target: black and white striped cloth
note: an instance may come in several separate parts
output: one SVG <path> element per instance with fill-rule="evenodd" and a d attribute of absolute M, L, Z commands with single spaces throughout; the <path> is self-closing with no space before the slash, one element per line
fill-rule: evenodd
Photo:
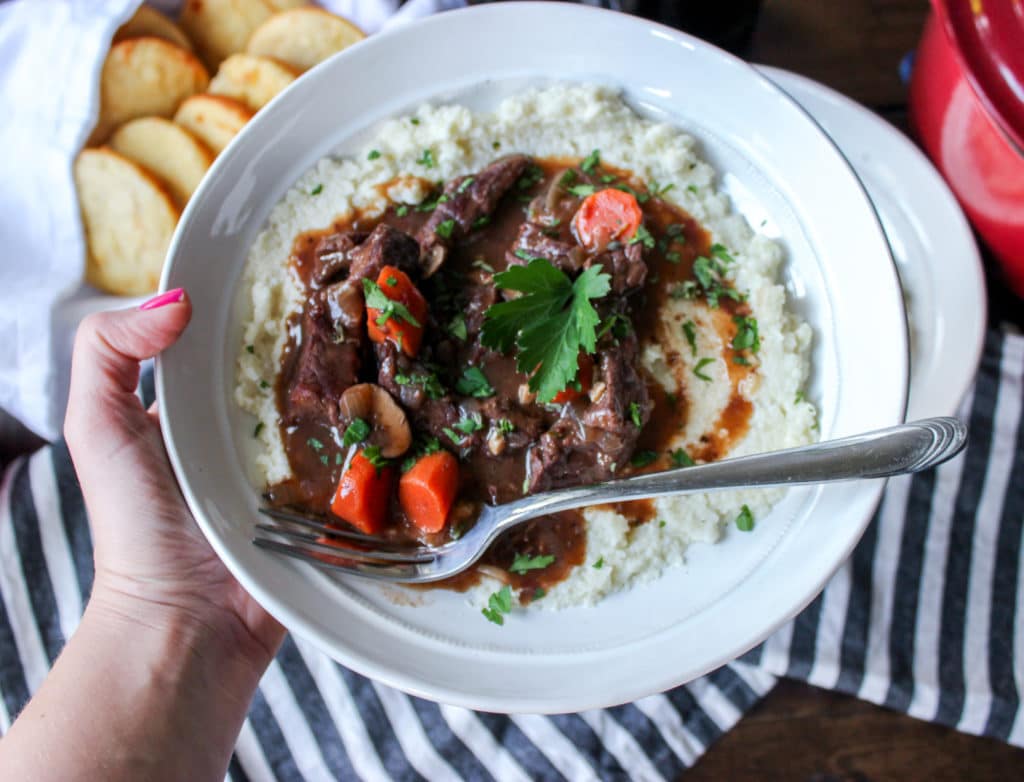
<path fill-rule="evenodd" d="M 1024 530 L 1024 337 L 990 331 L 976 385 L 960 411 L 970 424 L 971 440 L 965 454 L 931 472 L 891 481 L 875 518 L 849 561 L 802 614 L 745 657 L 687 685 L 619 707 L 561 716 L 500 716 L 441 705 L 408 696 L 346 670 L 299 638 L 289 637 L 259 686 L 229 769 L 231 780 L 557 780 L 671 780 L 689 766 L 784 675 L 846 692 L 909 714 L 1024 746 L 1024 622 L 1016 615 L 1024 600 L 1021 537 Z M 0 728 L 4 731 L 41 682 L 81 615 L 93 578 L 90 539 L 83 505 L 66 447 L 61 442 L 11 464 L 0 485 Z M 152 396 L 152 380 L 144 378 L 142 397 Z"/>

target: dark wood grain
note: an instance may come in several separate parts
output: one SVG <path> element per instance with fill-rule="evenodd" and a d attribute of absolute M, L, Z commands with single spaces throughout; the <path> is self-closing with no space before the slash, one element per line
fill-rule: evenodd
<path fill-rule="evenodd" d="M 865 782 L 869 780 L 1006 780 L 1024 775 L 1024 751 L 993 740 L 966 735 L 946 727 L 920 721 L 841 694 L 821 690 L 800 682 L 785 680 L 682 777 L 688 782 L 731 780 L 813 780 L 817 782 Z M 846 0 L 837 3 L 818 0 L 765 0 L 749 51 L 751 61 L 782 67 L 816 79 L 870 107 L 906 132 L 906 89 L 898 77 L 899 62 L 915 46 L 928 10 L 927 0 Z"/>

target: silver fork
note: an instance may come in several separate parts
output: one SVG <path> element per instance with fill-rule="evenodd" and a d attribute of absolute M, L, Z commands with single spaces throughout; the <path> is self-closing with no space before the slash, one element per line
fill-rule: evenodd
<path fill-rule="evenodd" d="M 427 583 L 451 577 L 474 564 L 499 535 L 519 524 L 539 516 L 586 506 L 678 494 L 746 487 L 792 486 L 858 479 L 882 478 L 929 469 L 956 455 L 967 442 L 966 426 L 956 418 L 938 417 L 812 445 L 647 474 L 607 482 L 540 493 L 498 506 L 485 506 L 474 525 L 462 537 L 435 547 L 405 544 L 325 526 L 324 519 L 288 510 L 261 507 L 260 511 L 274 523 L 257 523 L 256 529 L 275 537 L 254 537 L 253 543 L 262 548 L 301 559 L 320 567 L 372 579 L 398 583 Z M 338 543 L 333 545 L 316 542 L 321 535 L 328 535 Z M 319 558 L 329 554 L 330 562 Z"/>

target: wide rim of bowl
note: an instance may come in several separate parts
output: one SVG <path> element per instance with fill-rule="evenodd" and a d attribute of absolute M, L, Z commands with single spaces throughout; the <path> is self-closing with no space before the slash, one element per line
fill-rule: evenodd
<path fill-rule="evenodd" d="M 812 575 L 802 575 L 794 589 L 802 596 L 787 609 L 706 657 L 699 666 L 682 667 L 667 666 L 656 676 L 651 674 L 641 686 L 620 683 L 615 690 L 579 696 L 570 703 L 555 702 L 536 692 L 517 697 L 499 696 L 426 682 L 414 672 L 382 665 L 373 657 L 342 646 L 322 625 L 306 616 L 264 586 L 258 575 L 239 565 L 228 543 L 204 516 L 201 498 L 193 490 L 178 439 L 187 437 L 187 423 L 168 415 L 168 398 L 173 389 L 173 358 L 163 355 L 156 361 L 156 385 L 168 455 L 186 500 L 213 549 L 244 588 L 274 616 L 352 670 L 412 694 L 465 707 L 500 712 L 565 712 L 613 705 L 682 684 L 741 655 L 776 630 L 810 603 L 857 544 L 880 498 L 884 481 L 864 483 L 855 501 L 857 519 L 849 519 L 848 535 Z M 173 237 L 160 287 L 166 289 L 175 276 L 175 263 L 189 225 L 203 208 L 219 177 L 244 151 L 249 139 L 272 127 L 287 114 L 290 105 L 315 94 L 319 80 L 336 71 L 343 72 L 349 62 L 379 47 L 391 46 L 405 36 L 417 37 L 441 31 L 471 18 L 477 24 L 498 25 L 509 15 L 576 21 L 616 18 L 616 25 L 632 25 L 646 34 L 670 40 L 707 57 L 717 58 L 782 103 L 794 107 L 801 118 L 810 122 L 824 147 L 832 149 L 849 172 L 873 218 L 880 246 L 887 249 L 885 235 L 869 197 L 836 145 L 800 105 L 749 64 L 702 41 L 663 25 L 607 10 L 560 3 L 527 2 L 472 7 L 433 16 L 368 39 L 313 69 L 306 77 L 298 80 L 255 117 L 218 158 L 186 208 Z M 894 337 L 902 341 L 902 362 L 897 368 L 898 397 L 882 412 L 893 424 L 902 419 L 907 402 L 908 376 L 906 317 L 899 294 L 897 271 L 891 253 L 887 253 L 887 279 L 879 281 L 882 290 L 893 293 L 892 314 L 902 319 L 902 332 Z M 505 653 L 506 662 L 516 657 Z"/>

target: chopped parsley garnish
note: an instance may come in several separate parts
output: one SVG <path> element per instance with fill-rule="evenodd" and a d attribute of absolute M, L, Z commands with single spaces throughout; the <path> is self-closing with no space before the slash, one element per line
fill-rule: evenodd
<path fill-rule="evenodd" d="M 468 337 L 467 329 L 463 314 L 460 313 L 455 315 L 448 325 L 447 330 L 452 336 L 462 341 L 466 341 Z"/>
<path fill-rule="evenodd" d="M 354 445 L 364 441 L 370 434 L 371 428 L 368 422 L 361 418 L 355 418 L 349 425 L 344 432 L 342 442 L 345 447 Z"/>
<path fill-rule="evenodd" d="M 482 270 L 491 274 L 495 271 L 493 267 L 481 258 L 477 258 L 479 259 L 474 260 L 472 264 L 473 267 L 482 269 Z"/>
<path fill-rule="evenodd" d="M 632 466 L 640 468 L 648 466 L 657 460 L 657 453 L 650 450 L 643 450 L 635 453 L 632 455 L 630 462 Z"/>
<path fill-rule="evenodd" d="M 719 304 L 719 298 L 723 296 L 730 298 L 736 301 L 741 301 L 745 298 L 738 291 L 724 283 L 725 268 L 717 258 L 713 259 L 705 256 L 699 256 L 695 259 L 693 270 L 698 282 L 705 292 L 709 306 L 716 309 Z"/>
<path fill-rule="evenodd" d="M 315 451 L 321 451 L 324 447 L 323 443 L 319 440 L 315 438 L 308 438 L 307 441 L 307 445 Z"/>
<path fill-rule="evenodd" d="M 689 185 L 688 185 L 686 189 L 690 192 L 694 194 L 698 194 L 698 189 L 695 185 L 691 184 Z"/>
<path fill-rule="evenodd" d="M 257 423 L 254 429 L 253 434 L 254 437 L 259 437 L 260 433 L 264 427 L 263 421 Z"/>
<path fill-rule="evenodd" d="M 410 123 L 414 125 L 418 125 L 420 124 L 420 120 L 416 117 L 411 117 L 409 121 L 410 121 Z"/>
<path fill-rule="evenodd" d="M 737 528 L 741 531 L 748 532 L 752 530 L 754 526 L 754 517 L 748 506 L 744 504 L 741 509 L 735 520 Z"/>
<path fill-rule="evenodd" d="M 593 194 L 596 190 L 595 186 L 587 184 L 583 184 L 579 185 L 574 185 L 567 188 L 568 192 L 575 196 L 583 198 Z"/>
<path fill-rule="evenodd" d="M 380 158 L 381 154 L 379 150 L 374 149 L 370 150 L 366 158 L 371 161 Z"/>
<path fill-rule="evenodd" d="M 386 280 L 386 284 L 390 287 L 396 286 L 398 281 L 396 277 L 390 275 Z"/>
<path fill-rule="evenodd" d="M 456 190 L 456 193 L 460 194 L 464 192 L 471 185 L 476 178 L 473 176 L 468 176 L 460 183 Z"/>
<path fill-rule="evenodd" d="M 466 395 L 473 396 L 477 398 L 486 398 L 494 395 L 495 391 L 489 382 L 482 370 L 476 366 L 471 366 L 466 368 L 456 384 L 456 391 L 461 394 Z"/>
<path fill-rule="evenodd" d="M 664 520 L 659 520 L 659 528 L 664 528 L 666 525 L 666 521 Z"/>
<path fill-rule="evenodd" d="M 250 354 L 253 354 L 255 350 L 254 345 L 250 345 L 245 346 L 245 350 Z"/>
<path fill-rule="evenodd" d="M 649 193 L 642 192 L 624 184 L 618 184 L 614 186 L 614 188 L 626 192 L 634 196 L 637 200 L 639 204 L 645 204 L 651 197 Z"/>
<path fill-rule="evenodd" d="M 704 357 L 706 358 L 701 358 L 693 369 L 693 373 L 699 378 L 707 382 L 711 382 L 712 378 L 702 372 L 703 368 L 710 364 L 714 363 L 714 358 Z"/>
<path fill-rule="evenodd" d="M 426 168 L 432 168 L 436 167 L 436 161 L 432 150 L 428 148 L 424 149 L 420 158 L 415 161 L 416 163 L 425 167 Z"/>
<path fill-rule="evenodd" d="M 458 444 L 462 443 L 466 436 L 470 435 L 483 428 L 483 421 L 480 412 L 474 412 L 464 417 L 454 425 L 454 429 L 447 427 L 443 428 L 443 433 L 452 440 L 453 443 Z"/>
<path fill-rule="evenodd" d="M 482 215 L 475 220 L 472 225 L 472 229 L 479 229 L 484 227 L 490 223 L 491 219 L 489 215 Z"/>
<path fill-rule="evenodd" d="M 323 189 L 323 184 L 319 183 L 310 191 L 310 195 L 313 196 L 319 195 Z"/>
<path fill-rule="evenodd" d="M 617 176 L 613 174 L 605 174 L 600 177 L 600 181 L 605 184 L 613 182 L 617 179 Z"/>
<path fill-rule="evenodd" d="M 532 598 L 533 602 L 542 598 L 546 595 L 546 591 L 541 587 L 537 587 L 534 592 Z"/>
<path fill-rule="evenodd" d="M 319 458 L 320 462 L 325 466 L 329 464 L 329 457 L 327 454 L 323 454 L 319 456 Z"/>
<path fill-rule="evenodd" d="M 641 224 L 637 229 L 633 237 L 629 242 L 630 245 L 638 243 L 642 243 L 645 248 L 649 249 L 653 249 L 655 245 L 655 240 L 645 225 Z"/>
<path fill-rule="evenodd" d="M 692 354 L 695 358 L 697 354 L 696 335 L 696 325 L 691 319 L 682 324 L 682 329 L 687 342 L 691 348 Z"/>
<path fill-rule="evenodd" d="M 547 567 L 556 560 L 553 555 L 540 555 L 533 557 L 516 553 L 514 561 L 509 569 L 511 573 L 520 574 L 533 570 L 543 569 Z"/>
<path fill-rule="evenodd" d="M 752 363 L 745 357 L 737 354 L 733 356 L 733 363 L 739 365 L 748 366 Z"/>
<path fill-rule="evenodd" d="M 695 462 L 683 448 L 679 448 L 669 452 L 669 454 L 673 462 L 673 466 L 678 468 L 694 466 Z"/>
<path fill-rule="evenodd" d="M 259 387 L 264 390 L 269 389 L 270 385 L 266 380 L 262 379 L 259 382 Z"/>
<path fill-rule="evenodd" d="M 518 248 L 514 252 L 515 257 L 524 260 L 528 263 L 539 260 L 545 260 L 543 259 L 532 255 L 525 250 Z"/>
<path fill-rule="evenodd" d="M 794 404 L 799 404 L 802 402 L 806 401 L 805 392 L 802 390 L 798 390 L 795 395 Z"/>
<path fill-rule="evenodd" d="M 597 334 L 598 341 L 606 334 L 610 332 L 616 340 L 624 339 L 630 332 L 632 325 L 628 317 L 619 313 L 613 313 L 603 320 Z"/>
<path fill-rule="evenodd" d="M 737 327 L 737 332 L 732 341 L 732 347 L 736 350 L 749 350 L 754 353 L 759 352 L 760 344 L 757 320 L 749 317 L 738 316 L 734 316 L 733 320 Z"/>
<path fill-rule="evenodd" d="M 542 169 L 538 166 L 534 165 L 530 165 L 516 183 L 517 188 L 523 190 L 529 189 L 541 181 L 544 175 Z"/>
<path fill-rule="evenodd" d="M 409 206 L 406 204 L 399 204 L 395 209 L 395 214 L 399 217 L 403 217 L 407 215 L 409 211 Z"/>
<path fill-rule="evenodd" d="M 592 354 L 596 346 L 596 328 L 600 320 L 590 300 L 605 296 L 610 289 L 610 276 L 595 266 L 586 269 L 573 281 L 545 259 L 532 259 L 527 266 L 513 266 L 494 277 L 497 288 L 523 293 L 518 298 L 494 304 L 486 311 L 481 337 L 482 344 L 506 353 L 517 346 L 516 364 L 519 371 L 529 374 L 529 390 L 536 392 L 541 403 L 549 402 L 577 376 L 579 350 Z"/>
<path fill-rule="evenodd" d="M 390 299 L 376 283 L 369 279 L 363 278 L 362 283 L 364 292 L 366 307 L 379 311 L 376 321 L 377 326 L 383 327 L 388 320 L 393 318 L 403 320 L 415 327 L 420 329 L 421 325 L 403 303 Z"/>
<path fill-rule="evenodd" d="M 498 591 L 490 595 L 487 607 L 482 609 L 482 614 L 490 621 L 500 626 L 504 624 L 504 615 L 511 613 L 512 601 L 511 588 L 507 584 Z"/>
<path fill-rule="evenodd" d="M 683 236 L 684 228 L 681 224 L 674 223 L 667 226 L 665 233 L 670 238 L 677 241 Z"/>
<path fill-rule="evenodd" d="M 419 374 L 407 375 L 399 373 L 395 375 L 394 379 L 396 384 L 401 385 L 418 385 L 422 387 L 429 398 L 436 399 L 443 397 L 445 393 L 445 389 L 440 382 L 436 374 L 431 372 L 427 374 Z"/>
<path fill-rule="evenodd" d="M 448 193 L 443 193 L 437 200 L 437 204 L 447 203 L 453 199 Z"/>
<path fill-rule="evenodd" d="M 420 458 L 443 450 L 437 437 L 429 437 L 422 440 L 418 439 L 412 453 L 404 460 L 401 466 L 402 472 L 406 472 L 412 468 Z M 455 528 L 452 529 L 454 534 Z M 461 529 L 459 533 L 461 536 Z"/>
<path fill-rule="evenodd" d="M 497 150 L 501 148 L 501 144 L 499 141 L 495 140 L 493 141 L 492 142 L 492 149 Z"/>
<path fill-rule="evenodd" d="M 450 238 L 455 227 L 455 219 L 447 219 L 438 224 L 435 229 L 435 234 L 445 239 Z"/>
<path fill-rule="evenodd" d="M 573 184 L 578 179 L 578 175 L 575 169 L 570 168 L 564 172 L 559 181 L 559 187 L 567 188 Z"/>
<path fill-rule="evenodd" d="M 581 170 L 588 174 L 592 174 L 597 166 L 601 165 L 600 152 L 598 149 L 594 149 L 582 162 L 580 165 Z"/>
<path fill-rule="evenodd" d="M 730 254 L 722 244 L 716 243 L 710 249 L 711 254 L 725 263 L 735 263 L 735 259 Z"/>
<path fill-rule="evenodd" d="M 642 428 L 642 412 L 639 403 L 635 402 L 631 402 L 629 405 L 629 411 L 630 419 L 637 428 Z"/>
<path fill-rule="evenodd" d="M 676 186 L 672 183 L 662 186 L 656 181 L 652 180 L 650 187 L 651 192 L 655 195 L 660 197 L 662 195 L 672 190 Z"/>
<path fill-rule="evenodd" d="M 602 555 L 592 566 L 595 569 L 601 569 L 604 564 L 604 560 Z"/>
<path fill-rule="evenodd" d="M 361 453 L 365 459 L 379 471 L 383 467 L 388 466 L 389 460 L 383 457 L 380 446 L 370 445 L 364 448 Z"/>
<path fill-rule="evenodd" d="M 499 432 L 504 433 L 510 433 L 515 431 L 515 426 L 510 419 L 500 419 L 497 423 L 497 427 Z"/>
<path fill-rule="evenodd" d="M 674 287 L 670 293 L 671 298 L 678 300 L 681 299 L 695 299 L 699 291 L 697 283 L 691 280 L 688 280 Z"/>
<path fill-rule="evenodd" d="M 666 258 L 670 263 L 677 264 L 681 262 L 681 256 L 679 252 L 675 251 L 668 251 L 665 255 Z"/>

